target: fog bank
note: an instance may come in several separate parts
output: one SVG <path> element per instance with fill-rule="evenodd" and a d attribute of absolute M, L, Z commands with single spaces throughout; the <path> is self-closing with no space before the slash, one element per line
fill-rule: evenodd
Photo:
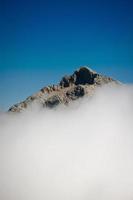
<path fill-rule="evenodd" d="M 42 110 L 34 105 L 27 111 L 21 114 L 0 114 L 0 199 L 3 200 L 133 200 L 133 86 L 106 86 L 97 90 L 96 94 L 91 98 L 86 97 L 73 103 L 68 108 L 61 106 L 52 110 L 46 109 Z"/>

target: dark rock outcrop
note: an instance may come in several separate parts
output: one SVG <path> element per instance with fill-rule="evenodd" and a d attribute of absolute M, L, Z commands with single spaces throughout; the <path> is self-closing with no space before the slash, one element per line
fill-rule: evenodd
<path fill-rule="evenodd" d="M 90 84 L 94 84 L 94 79 L 97 75 L 95 72 L 88 68 L 84 67 L 83 67 L 78 70 L 74 72 L 74 76 L 76 76 L 76 79 L 75 83 L 76 85 L 83 84 L 81 85 Z"/>
<path fill-rule="evenodd" d="M 117 81 L 112 79 L 112 78 L 101 75 L 87 67 L 82 67 L 77 70 L 71 75 L 63 77 L 60 82 L 59 85 L 48 86 L 43 88 L 37 93 L 31 96 L 30 96 L 24 101 L 12 106 L 9 110 L 9 112 L 20 112 L 26 109 L 34 102 L 40 103 L 43 107 L 47 107 L 52 108 L 60 104 L 67 104 L 74 100 L 75 100 L 84 96 L 84 95 L 88 95 L 90 96 L 94 94 L 96 88 L 105 84 L 111 83 L 113 84 L 117 84 L 121 83 Z"/>
<path fill-rule="evenodd" d="M 60 104 L 61 101 L 58 95 L 55 95 L 49 98 L 49 99 L 45 101 L 45 106 L 51 108 L 52 108 Z"/>
<path fill-rule="evenodd" d="M 77 85 L 81 84 L 82 85 L 89 84 L 93 84 L 94 82 L 94 78 L 97 76 L 96 72 L 95 72 L 90 69 L 86 67 L 81 67 L 80 69 L 75 71 L 72 75 L 68 76 L 64 76 L 61 81 L 60 84 L 60 86 L 67 87 L 68 87 L 73 84 Z"/>
<path fill-rule="evenodd" d="M 80 86 L 82 85 L 77 85 L 79 86 L 75 86 L 72 90 L 68 90 L 66 93 L 66 95 L 69 99 L 73 100 L 77 100 L 76 99 L 85 95 L 85 91 L 84 87 Z"/>

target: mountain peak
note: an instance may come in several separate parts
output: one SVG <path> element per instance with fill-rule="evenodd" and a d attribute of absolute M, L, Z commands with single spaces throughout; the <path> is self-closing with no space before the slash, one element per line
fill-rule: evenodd
<path fill-rule="evenodd" d="M 42 105 L 42 107 L 47 107 L 51 108 L 56 106 L 59 104 L 64 104 L 64 105 L 68 104 L 72 101 L 84 96 L 85 95 L 92 96 L 94 93 L 96 88 L 105 84 L 111 83 L 116 84 L 120 83 L 119 82 L 109 77 L 99 74 L 88 67 L 87 66 L 83 66 L 78 69 L 71 75 L 64 75 L 58 85 L 46 86 L 42 88 L 39 92 L 30 96 L 25 100 L 24 101 L 12 106 L 9 110 L 9 111 L 14 112 L 20 112 L 24 110 L 30 106 L 33 102 L 36 102 Z"/>
<path fill-rule="evenodd" d="M 85 66 L 84 66 L 82 67 L 81 67 L 77 70 L 71 75 L 67 76 L 64 76 L 61 80 L 59 85 L 64 87 L 68 87 L 73 84 L 77 85 L 81 84 L 82 85 L 89 84 L 93 84 L 94 79 L 97 75 L 97 73 L 91 69 Z"/>

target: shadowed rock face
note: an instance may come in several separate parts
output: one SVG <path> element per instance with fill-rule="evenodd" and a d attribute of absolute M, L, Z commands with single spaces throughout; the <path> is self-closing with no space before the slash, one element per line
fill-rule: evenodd
<path fill-rule="evenodd" d="M 92 71 L 92 70 L 86 67 L 81 67 L 80 69 L 75 71 L 72 75 L 68 76 L 64 76 L 61 81 L 60 84 L 60 85 L 64 87 L 68 87 L 72 84 L 79 85 L 79 84 L 83 85 L 88 84 L 94 84 L 94 77 L 95 79 L 97 75 L 96 72 Z"/>
<path fill-rule="evenodd" d="M 43 107 L 47 107 L 52 108 L 60 104 L 64 104 L 65 105 L 71 102 L 72 101 L 82 97 L 86 95 L 92 96 L 94 93 L 96 88 L 105 84 L 111 83 L 114 84 L 119 84 L 119 82 L 109 77 L 104 76 L 99 74 L 87 67 L 81 67 L 81 68 L 75 71 L 72 75 L 66 76 L 63 77 L 58 85 L 55 85 L 42 88 L 39 92 L 31 96 L 30 96 L 24 101 L 12 106 L 9 110 L 11 112 L 20 112 L 26 109 L 34 102 L 39 103 Z"/>
<path fill-rule="evenodd" d="M 74 73 L 76 77 L 75 85 L 76 83 L 76 85 L 81 84 L 83 85 L 88 84 L 94 84 L 94 80 L 97 75 L 96 73 L 88 68 L 82 67 L 84 68 L 80 68 L 77 72 L 76 70 L 75 73 Z"/>

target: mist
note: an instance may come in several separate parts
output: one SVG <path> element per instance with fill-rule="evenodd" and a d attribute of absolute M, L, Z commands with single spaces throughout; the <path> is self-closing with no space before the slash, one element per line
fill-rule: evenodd
<path fill-rule="evenodd" d="M 60 106 L 54 109 L 41 109 L 38 105 L 33 105 L 26 111 L 20 114 L 14 114 L 0 113 L 0 199 L 3 200 L 133 200 L 133 85 L 128 85 L 112 86 L 108 85 L 98 89 L 93 97 L 85 97 L 70 104 L 68 107 Z"/>

